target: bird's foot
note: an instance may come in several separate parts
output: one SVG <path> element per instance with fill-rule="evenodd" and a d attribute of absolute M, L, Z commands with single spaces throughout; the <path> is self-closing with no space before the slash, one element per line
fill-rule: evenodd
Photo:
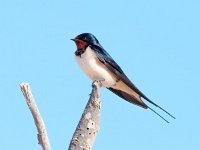
<path fill-rule="evenodd" d="M 94 80 L 92 83 L 92 87 L 95 86 L 97 86 L 102 87 L 103 85 L 102 86 L 102 81 L 105 81 L 105 79 L 101 78 L 103 79 Z"/>

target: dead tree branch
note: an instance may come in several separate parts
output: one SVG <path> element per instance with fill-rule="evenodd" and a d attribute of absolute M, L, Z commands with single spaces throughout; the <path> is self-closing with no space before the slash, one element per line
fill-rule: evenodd
<path fill-rule="evenodd" d="M 44 122 L 41 115 L 40 114 L 39 110 L 35 102 L 33 95 L 32 95 L 30 87 L 28 83 L 21 83 L 20 86 L 24 96 L 27 104 L 31 112 L 34 119 L 34 121 L 38 131 L 38 140 L 40 145 L 42 146 L 43 150 L 51 150 L 51 149 L 48 138 L 47 133 Z"/>
<path fill-rule="evenodd" d="M 78 125 L 74 133 L 69 146 L 69 150 L 91 150 L 93 143 L 100 128 L 100 94 L 99 89 L 101 85 L 100 81 L 95 81 L 92 85 L 92 92 L 89 99 Z M 34 121 L 38 131 L 38 140 L 40 145 L 42 146 L 43 150 L 51 150 L 51 149 L 48 138 L 47 133 L 44 122 L 41 116 L 38 108 L 32 95 L 30 87 L 28 83 L 21 83 L 20 86 L 24 96 L 27 104 L 31 112 L 34 119 Z"/>
<path fill-rule="evenodd" d="M 69 146 L 68 150 L 91 150 L 93 143 L 100 128 L 100 94 L 99 90 L 101 83 L 97 81 L 95 81 L 92 86 L 93 87 L 91 95 L 83 113 L 78 125 L 75 131 Z"/>

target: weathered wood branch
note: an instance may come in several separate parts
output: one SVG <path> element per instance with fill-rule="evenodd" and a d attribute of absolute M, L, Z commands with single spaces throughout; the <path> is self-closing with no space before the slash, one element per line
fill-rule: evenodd
<path fill-rule="evenodd" d="M 34 119 L 35 124 L 37 128 L 38 132 L 37 137 L 38 135 L 38 141 L 40 145 L 41 145 L 43 150 L 51 150 L 51 148 L 49 142 L 47 133 L 45 125 L 41 115 L 40 114 L 39 110 L 35 102 L 33 95 L 32 96 L 30 85 L 27 83 L 21 83 L 20 86 L 24 96 L 27 104 L 31 112 Z"/>
<path fill-rule="evenodd" d="M 91 94 L 88 102 L 83 113 L 78 125 L 75 131 L 69 146 L 68 150 L 91 150 L 93 143 L 100 128 L 100 94 L 99 89 L 101 85 L 101 83 L 97 81 L 94 81 L 92 85 L 92 92 Z"/>
<path fill-rule="evenodd" d="M 69 150 L 91 150 L 93 144 L 97 134 L 100 128 L 100 94 L 99 89 L 101 85 L 102 84 L 98 81 L 94 81 L 92 85 L 92 92 L 89 99 L 78 125 L 74 133 L 69 146 Z M 40 145 L 41 145 L 43 150 L 51 150 L 50 144 L 49 142 L 47 133 L 44 122 L 41 116 L 38 108 L 36 104 L 33 96 L 31 92 L 30 85 L 27 83 L 21 83 L 20 86 L 24 96 L 27 104 L 31 112 L 36 126 L 38 131 L 38 141 Z"/>

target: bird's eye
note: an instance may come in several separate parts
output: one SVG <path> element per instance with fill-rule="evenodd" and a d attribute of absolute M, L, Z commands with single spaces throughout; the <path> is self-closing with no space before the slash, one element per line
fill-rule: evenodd
<path fill-rule="evenodd" d="M 84 40 L 87 41 L 87 37 L 84 37 Z"/>

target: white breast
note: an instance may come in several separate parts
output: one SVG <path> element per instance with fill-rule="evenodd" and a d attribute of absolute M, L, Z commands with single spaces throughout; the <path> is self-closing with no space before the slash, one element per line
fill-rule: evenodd
<path fill-rule="evenodd" d="M 88 46 L 85 52 L 80 56 L 75 56 L 76 60 L 80 67 L 83 71 L 90 79 L 94 81 L 95 80 L 100 80 L 104 79 L 104 81 L 102 81 L 103 86 L 107 87 L 111 87 L 112 86 L 116 83 L 116 79 L 114 75 L 99 61 L 95 54 L 91 49 L 89 46 Z"/>

